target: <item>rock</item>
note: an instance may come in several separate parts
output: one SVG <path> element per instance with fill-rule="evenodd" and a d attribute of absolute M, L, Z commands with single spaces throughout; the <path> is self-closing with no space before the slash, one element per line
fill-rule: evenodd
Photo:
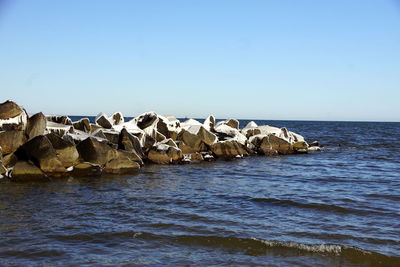
<path fill-rule="evenodd" d="M 113 159 L 123 159 L 128 158 L 128 159 L 137 163 L 141 166 L 145 165 L 144 164 L 141 157 L 135 152 L 133 151 L 117 150 L 117 157 Z"/>
<path fill-rule="evenodd" d="M 64 167 L 69 167 L 75 165 L 79 163 L 79 154 L 76 148 L 73 143 L 67 141 L 55 134 L 51 133 L 46 135 L 46 136 L 52 145 L 55 150 L 58 157 L 62 163 Z"/>
<path fill-rule="evenodd" d="M 286 154 L 290 154 L 294 152 L 292 145 L 286 140 L 277 136 L 273 134 L 266 135 L 260 134 L 262 135 L 256 135 L 251 137 L 249 140 L 253 147 L 252 148 L 259 153 L 266 155 Z"/>
<path fill-rule="evenodd" d="M 243 129 L 253 128 L 257 128 L 258 126 L 254 121 L 250 121 Z"/>
<path fill-rule="evenodd" d="M 249 154 L 248 153 L 244 148 L 242 144 L 235 140 L 228 140 L 226 141 L 220 141 L 212 145 L 211 146 L 211 150 L 215 156 L 226 159 L 233 158 L 237 156 L 246 156 Z"/>
<path fill-rule="evenodd" d="M 97 115 L 95 120 L 96 124 L 97 124 L 106 129 L 110 129 L 112 128 L 112 124 L 105 113 L 102 112 Z"/>
<path fill-rule="evenodd" d="M 14 102 L 10 100 L 8 100 L 0 104 L 0 120 L 6 120 L 11 118 L 15 118 L 25 112 L 24 111 L 21 107 Z"/>
<path fill-rule="evenodd" d="M 124 128 L 123 128 L 120 133 L 119 135 L 118 146 L 119 149 L 125 150 L 129 152 L 134 152 L 142 158 L 144 157 L 144 155 L 139 138 L 131 134 Z M 150 146 L 154 146 L 154 142 L 150 145 Z"/>
<path fill-rule="evenodd" d="M 184 157 L 188 159 L 190 162 L 195 163 L 201 162 L 204 161 L 204 158 L 202 154 L 200 153 L 191 153 L 189 154 L 184 154 Z"/>
<path fill-rule="evenodd" d="M 13 167 L 17 162 L 18 160 L 17 156 L 13 153 L 11 153 L 9 154 L 4 156 L 2 160 L 3 165 L 7 168 Z"/>
<path fill-rule="evenodd" d="M 164 164 L 175 163 L 179 162 L 183 159 L 183 155 L 182 151 L 178 148 L 164 144 L 159 144 L 151 148 L 148 154 L 148 159 L 153 162 L 159 164 Z"/>
<path fill-rule="evenodd" d="M 68 133 L 74 132 L 74 129 L 72 125 L 67 125 L 54 122 L 48 120 L 47 122 L 46 129 L 45 133 L 54 133 L 62 137 L 63 136 Z"/>
<path fill-rule="evenodd" d="M 83 118 L 78 121 L 74 122 L 73 123 L 73 127 L 78 130 L 82 131 L 86 133 L 90 133 L 91 131 L 91 127 L 90 122 L 88 118 Z"/>
<path fill-rule="evenodd" d="M 5 102 L 0 104 L 0 131 L 3 130 L 8 131 L 17 130 L 21 131 L 25 130 L 26 125 L 27 121 L 27 114 L 24 109 L 23 109 L 14 102 L 9 100 Z"/>
<path fill-rule="evenodd" d="M 70 175 L 74 177 L 93 176 L 99 176 L 102 174 L 103 170 L 103 168 L 99 165 L 88 162 L 84 162 L 76 165 L 74 167 Z"/>
<path fill-rule="evenodd" d="M 310 143 L 309 146 L 310 147 L 316 147 L 317 146 L 318 147 L 319 146 L 319 142 L 318 141 L 314 141 Z"/>
<path fill-rule="evenodd" d="M 211 132 L 215 130 L 214 129 L 216 122 L 215 116 L 211 115 L 209 115 L 205 120 L 203 124 L 204 128 L 209 131 Z"/>
<path fill-rule="evenodd" d="M 106 129 L 100 128 L 98 129 L 93 132 L 92 131 L 92 136 L 101 138 L 102 139 L 107 140 L 109 141 L 104 133 L 103 129 L 104 130 Z"/>
<path fill-rule="evenodd" d="M 147 112 L 140 115 L 136 118 L 134 119 L 136 124 L 140 129 L 144 129 L 152 125 L 158 118 L 157 114 L 154 112 Z"/>
<path fill-rule="evenodd" d="M 80 156 L 83 160 L 103 166 L 112 159 L 117 158 L 118 151 L 108 146 L 106 142 L 102 142 L 98 140 L 94 137 L 90 136 L 84 140 L 79 143 L 76 147 L 78 151 Z"/>
<path fill-rule="evenodd" d="M 6 176 L 7 172 L 7 170 L 5 166 L 0 162 L 0 178 L 4 178 L 2 177 Z"/>
<path fill-rule="evenodd" d="M 239 121 L 236 119 L 232 119 L 232 118 L 228 120 L 224 123 L 227 125 L 235 129 L 239 129 Z"/>
<path fill-rule="evenodd" d="M 247 143 L 247 139 L 240 131 L 225 124 L 221 124 L 215 127 L 215 132 L 218 137 L 219 140 L 222 141 L 231 140 L 236 141 L 243 145 L 246 145 Z"/>
<path fill-rule="evenodd" d="M 52 145 L 49 139 L 45 136 L 37 136 L 32 139 L 23 145 L 16 151 L 16 155 L 19 159 L 24 160 L 30 160 L 40 167 L 40 169 L 47 174 L 53 176 L 61 176 L 65 175 L 67 171 L 61 161 L 58 157 L 56 151 Z"/>
<path fill-rule="evenodd" d="M 26 138 L 24 132 L 25 131 L 18 131 L 15 130 L 11 131 L 4 131 L 0 132 L 0 146 L 2 147 L 2 151 L 3 155 L 9 154 L 15 152 L 18 148 L 19 147 L 26 142 Z"/>
<path fill-rule="evenodd" d="M 12 171 L 10 176 L 11 180 L 16 181 L 29 181 L 42 180 L 47 179 L 47 177 L 45 173 L 40 169 L 33 164 L 29 162 L 25 161 L 18 161 L 15 165 Z"/>
<path fill-rule="evenodd" d="M 303 150 L 307 151 L 308 147 L 308 144 L 304 141 L 297 141 L 299 142 L 295 142 L 292 146 L 295 151 L 299 151 Z"/>
<path fill-rule="evenodd" d="M 111 120 L 112 125 L 120 125 L 124 123 L 124 118 L 121 112 L 115 112 L 109 119 L 110 122 Z"/>
<path fill-rule="evenodd" d="M 184 129 L 183 128 L 176 139 L 183 142 L 179 143 L 179 148 L 183 150 L 181 151 L 184 153 L 192 153 L 204 151 L 207 151 L 207 147 L 203 141 L 201 137 L 187 130 Z M 189 126 L 189 127 L 185 129 L 188 129 L 193 126 Z M 197 127 L 201 127 L 204 129 L 201 125 Z"/>
<path fill-rule="evenodd" d="M 102 132 L 106 139 L 110 142 L 114 144 L 118 144 L 119 138 L 120 133 L 114 130 L 111 130 L 103 129 Z M 95 133 L 92 134 L 95 135 Z"/>
<path fill-rule="evenodd" d="M 140 169 L 140 165 L 136 162 L 129 160 L 131 159 L 125 158 L 120 158 L 118 159 L 113 159 L 110 161 L 106 163 L 104 170 L 105 173 L 112 174 L 130 174 L 135 173 Z"/>
<path fill-rule="evenodd" d="M 72 127 L 72 120 L 67 116 L 50 115 L 46 115 L 46 116 L 47 121 L 53 122 L 59 124 L 67 125 L 71 125 Z"/>
<path fill-rule="evenodd" d="M 96 124 L 90 123 L 90 132 L 92 133 L 96 131 L 98 129 L 102 129 L 102 127 Z"/>
<path fill-rule="evenodd" d="M 178 146 L 175 141 L 174 142 L 171 138 L 167 138 L 169 139 L 166 139 L 160 142 L 159 144 L 165 144 L 169 146 L 171 146 L 177 148 L 178 148 Z"/>
<path fill-rule="evenodd" d="M 261 130 L 256 128 L 245 128 L 241 130 L 241 133 L 246 136 L 247 140 L 248 139 L 252 136 L 256 135 L 261 134 Z"/>
<path fill-rule="evenodd" d="M 180 124 L 180 122 L 176 119 L 172 121 L 171 121 L 165 117 L 161 116 L 158 116 L 157 126 L 156 127 L 158 132 L 159 132 L 165 136 L 166 138 L 170 138 L 174 140 L 176 140 L 177 137 L 181 129 Z"/>
<path fill-rule="evenodd" d="M 321 148 L 318 146 L 310 146 L 308 149 L 309 152 L 312 152 L 321 151 Z"/>
<path fill-rule="evenodd" d="M 47 122 L 46 118 L 44 114 L 40 112 L 41 113 L 37 113 L 29 118 L 27 122 L 27 126 L 26 127 L 25 132 L 29 140 L 39 135 L 44 135 L 45 130 L 46 128 Z"/>

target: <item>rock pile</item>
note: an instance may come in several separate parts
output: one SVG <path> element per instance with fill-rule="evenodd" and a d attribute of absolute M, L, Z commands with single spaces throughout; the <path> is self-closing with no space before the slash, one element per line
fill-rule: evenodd
<path fill-rule="evenodd" d="M 125 174 L 134 173 L 143 166 L 145 162 L 160 164 L 172 164 L 208 161 L 216 159 L 230 159 L 253 155 L 283 155 L 301 153 L 319 150 L 318 143 L 314 143 L 310 147 L 303 137 L 284 128 L 278 128 L 270 126 L 258 126 L 255 122 L 251 122 L 242 129 L 239 128 L 239 121 L 235 119 L 217 122 L 214 116 L 209 116 L 204 123 L 191 119 L 181 122 L 173 116 L 162 116 L 152 112 L 146 112 L 127 122 L 119 111 L 109 117 L 104 113 L 100 113 L 92 124 L 88 118 L 73 122 L 68 116 L 52 116 L 39 113 L 29 116 L 26 111 L 14 102 L 10 100 L 0 104 L 0 177 L 7 177 L 15 181 L 20 181 L 70 176 L 98 176 L 102 174 Z"/>

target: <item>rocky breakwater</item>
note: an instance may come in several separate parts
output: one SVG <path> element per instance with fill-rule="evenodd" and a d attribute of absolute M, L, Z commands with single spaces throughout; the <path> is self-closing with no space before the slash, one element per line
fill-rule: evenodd
<path fill-rule="evenodd" d="M 162 116 L 152 112 L 146 112 L 127 122 L 119 111 L 110 117 L 103 113 L 98 114 L 93 124 L 87 117 L 74 122 L 67 116 L 52 116 L 39 113 L 29 116 L 27 112 L 13 101 L 6 101 L 0 105 L 0 178 L 6 177 L 14 181 L 21 181 L 58 178 L 56 177 L 98 176 L 105 174 L 127 174 L 137 172 L 145 163 L 166 164 L 175 164 L 208 161 L 219 159 L 232 159 L 252 155 L 283 155 L 301 153 L 319 150 L 318 143 L 312 143 L 311 147 L 301 135 L 292 132 L 284 128 L 278 128 L 270 126 L 259 126 L 252 121 L 244 129 L 239 129 L 239 121 L 235 119 L 217 122 L 214 116 L 210 116 L 202 123 L 193 119 L 182 122 L 171 116 Z"/>

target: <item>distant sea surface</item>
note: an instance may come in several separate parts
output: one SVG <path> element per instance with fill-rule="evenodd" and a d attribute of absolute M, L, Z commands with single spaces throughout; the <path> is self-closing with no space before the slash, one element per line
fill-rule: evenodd
<path fill-rule="evenodd" d="M 255 121 L 260 125 L 265 124 L 283 127 L 301 134 L 309 141 L 318 140 L 324 146 L 322 152 L 298 155 L 267 157 L 260 156 L 231 161 L 206 162 L 198 164 L 163 166 L 147 165 L 135 175 L 61 179 L 48 182 L 14 183 L 0 179 L 0 265 L 5 266 L 216 266 L 400 266 L 400 123 L 291 121 Z M 249 121 L 241 121 L 242 127 Z"/>

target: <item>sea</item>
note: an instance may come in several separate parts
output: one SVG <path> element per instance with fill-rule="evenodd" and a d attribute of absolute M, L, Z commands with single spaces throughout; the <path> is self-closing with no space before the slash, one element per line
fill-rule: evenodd
<path fill-rule="evenodd" d="M 394 266 L 400 266 L 400 123 L 379 122 L 275 121 L 254 121 L 260 125 L 285 127 L 304 136 L 308 142 L 319 140 L 323 151 L 306 154 L 279 156 L 257 156 L 240 159 L 181 165 L 147 165 L 134 175 L 55 179 L 48 182 L 13 183 L 5 179 L 0 179 L 0 266 Z M 240 120 L 242 128 L 248 120 Z"/>

